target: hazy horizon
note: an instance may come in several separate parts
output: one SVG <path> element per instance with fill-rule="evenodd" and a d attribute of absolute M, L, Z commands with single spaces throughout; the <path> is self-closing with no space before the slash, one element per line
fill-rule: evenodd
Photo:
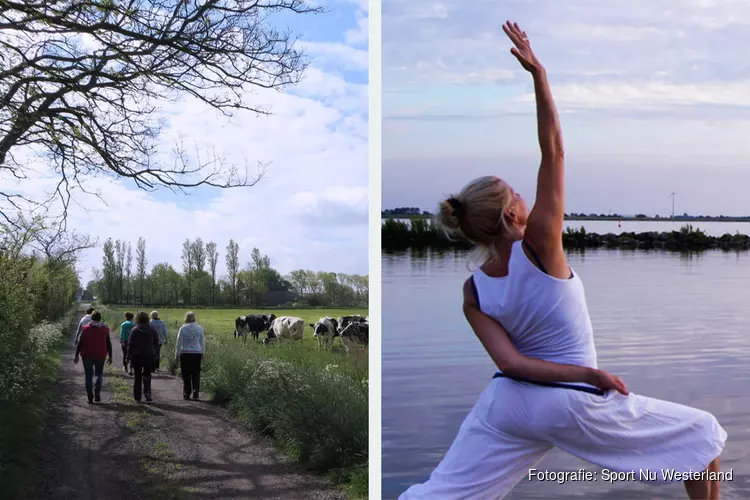
<path fill-rule="evenodd" d="M 746 192 L 750 182 L 750 95 L 744 90 L 750 81 L 750 65 L 739 49 L 750 39 L 750 5 L 730 0 L 690 0 L 677 5 L 665 0 L 597 3 L 590 0 L 563 2 L 544 0 L 494 2 L 445 0 L 436 6 L 389 1 L 383 2 L 383 207 L 418 206 L 431 211 L 444 196 L 456 192 L 474 177 L 491 174 L 504 178 L 532 204 L 539 158 L 532 79 L 509 52 L 511 45 L 500 28 L 505 19 L 516 20 L 527 33 L 538 56 L 547 69 L 561 119 L 567 160 L 566 212 L 672 214 L 671 192 L 676 192 L 675 214 L 726 215 L 750 214 L 750 199 Z"/>

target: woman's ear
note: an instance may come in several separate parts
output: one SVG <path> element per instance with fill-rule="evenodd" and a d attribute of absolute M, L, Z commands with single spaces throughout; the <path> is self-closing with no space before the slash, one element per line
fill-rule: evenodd
<path fill-rule="evenodd" d="M 518 216 L 516 212 L 516 211 L 511 208 L 507 208 L 504 213 L 506 220 L 508 223 L 513 224 L 517 222 Z"/>

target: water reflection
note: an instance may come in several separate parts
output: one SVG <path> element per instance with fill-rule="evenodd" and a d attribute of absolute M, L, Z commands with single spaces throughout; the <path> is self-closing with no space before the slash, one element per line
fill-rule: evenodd
<path fill-rule="evenodd" d="M 714 413 L 730 435 L 722 460 L 722 468 L 734 470 L 734 481 L 722 484 L 722 499 L 750 497 L 750 426 L 746 425 L 750 401 L 750 376 L 747 289 L 750 278 L 750 254 L 746 252 L 711 252 L 699 254 L 675 254 L 662 251 L 592 250 L 570 253 L 568 258 L 583 280 L 595 330 L 600 366 L 624 377 L 631 391 L 702 408 Z M 462 420 L 495 368 L 461 315 L 461 285 L 469 274 L 466 251 L 439 251 L 390 253 L 383 256 L 383 498 L 394 498 L 410 484 L 424 480 L 449 446 Z M 571 483 L 564 485 L 522 481 L 508 498 L 686 498 L 681 485 L 657 487 L 635 484 Z M 538 467 L 554 470 L 575 470 L 582 467 L 597 470 L 555 449 Z"/>

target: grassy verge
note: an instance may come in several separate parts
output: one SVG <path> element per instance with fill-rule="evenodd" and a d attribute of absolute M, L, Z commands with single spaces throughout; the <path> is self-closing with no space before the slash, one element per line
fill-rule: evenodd
<path fill-rule="evenodd" d="M 271 437 L 284 452 L 308 468 L 327 475 L 335 483 L 342 486 L 353 498 L 367 498 L 368 395 L 367 390 L 368 375 L 366 354 L 347 360 L 336 354 L 283 345 L 271 347 L 249 344 L 238 349 L 233 343 L 224 341 L 212 346 L 211 353 L 205 364 L 203 379 L 204 387 L 214 395 L 215 400 L 227 405 L 235 416 L 250 429 Z"/>
<path fill-rule="evenodd" d="M 350 498 L 368 498 L 368 360 L 366 351 L 348 354 L 318 350 L 309 332 L 302 345 L 283 344 L 264 346 L 250 340 L 245 343 L 232 337 L 233 324 L 235 311 L 201 311 L 198 320 L 204 327 L 207 337 L 207 350 L 202 369 L 202 392 L 213 395 L 215 401 L 229 408 L 234 417 L 249 429 L 271 437 L 281 450 L 306 467 L 329 477 L 332 482 L 346 491 Z M 169 326 L 168 342 L 162 349 L 162 365 L 175 375 L 179 368 L 174 358 L 174 344 L 177 332 L 174 323 L 185 311 L 160 310 L 161 317 Z M 120 323 L 123 311 L 100 307 L 108 324 L 113 328 Z M 317 311 L 298 315 L 313 323 L 317 317 L 342 315 L 341 311 Z"/>
<path fill-rule="evenodd" d="M 33 328 L 29 337 L 30 345 L 23 358 L 19 362 L 16 379 L 13 383 L 17 388 L 6 392 L 15 396 L 0 401 L 0 486 L 0 499 L 12 499 L 16 497 L 29 478 L 37 460 L 37 446 L 41 438 L 49 408 L 48 404 L 54 392 L 62 348 L 65 344 L 65 333 L 72 327 L 75 313 L 71 311 L 61 321 L 54 323 L 43 323 Z M 11 380 L 2 381 L 9 385 Z"/>
<path fill-rule="evenodd" d="M 175 456 L 169 449 L 169 444 L 162 442 L 155 442 L 151 434 L 150 415 L 148 407 L 139 405 L 132 400 L 132 385 L 129 380 L 124 379 L 121 370 L 108 364 L 105 369 L 107 379 L 114 401 L 132 407 L 132 411 L 126 412 L 126 425 L 138 442 L 143 444 L 144 451 L 138 458 L 138 466 L 146 478 L 146 490 L 150 497 L 165 500 L 180 500 L 185 498 L 186 488 L 181 487 L 175 475 L 180 470 L 180 464 L 176 463 Z"/>

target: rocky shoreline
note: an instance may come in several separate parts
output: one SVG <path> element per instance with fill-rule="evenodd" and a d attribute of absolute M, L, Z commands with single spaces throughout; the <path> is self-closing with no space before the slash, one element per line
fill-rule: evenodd
<path fill-rule="evenodd" d="M 636 233 L 630 232 L 598 234 L 586 232 L 585 228 L 575 229 L 567 229 L 562 235 L 564 249 L 640 249 L 644 250 L 661 249 L 670 251 L 695 252 L 718 249 L 725 250 L 750 250 L 750 236 L 743 234 L 725 234 L 721 236 L 711 236 L 691 225 L 685 225 L 679 231 L 660 232 L 656 231 Z M 381 246 L 383 250 L 401 250 L 411 248 L 439 248 L 470 249 L 471 245 L 463 240 L 452 241 L 445 237 L 429 219 L 422 220 L 416 219 L 409 223 L 389 219 L 382 224 L 381 235 Z"/>

